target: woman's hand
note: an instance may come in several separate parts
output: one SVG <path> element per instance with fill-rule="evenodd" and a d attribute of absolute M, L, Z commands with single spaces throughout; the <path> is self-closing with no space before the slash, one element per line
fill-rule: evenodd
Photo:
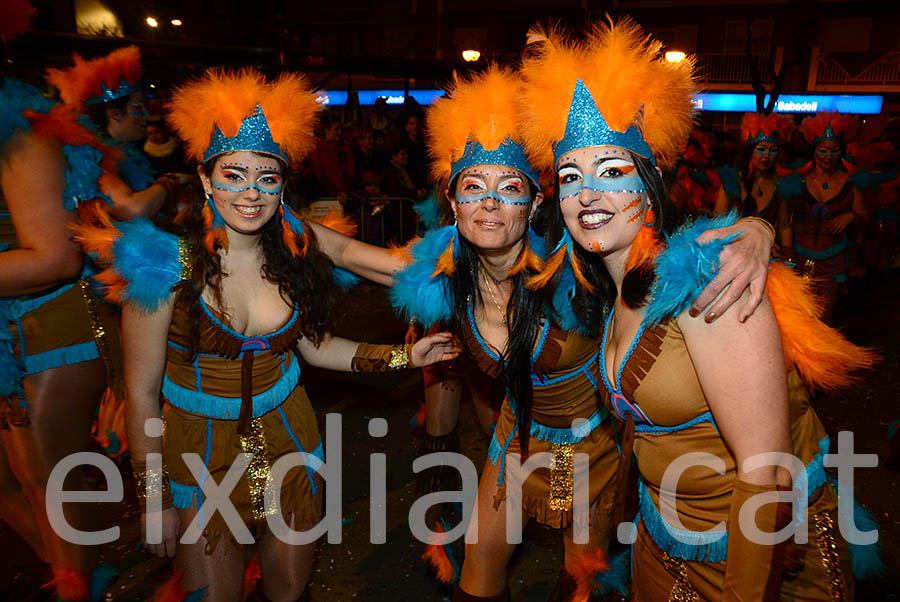
<path fill-rule="evenodd" d="M 180 524 L 179 516 L 177 510 L 173 507 L 160 511 L 162 526 L 162 543 L 152 544 L 147 543 L 147 533 L 146 528 L 147 514 L 141 513 L 141 534 L 142 542 L 146 550 L 160 558 L 169 557 L 174 557 L 176 549 L 177 540 Z"/>
<path fill-rule="evenodd" d="M 413 367 L 424 367 L 438 362 L 451 360 L 456 358 L 462 350 L 456 343 L 452 335 L 445 332 L 427 336 L 421 339 L 413 345 L 410 351 L 410 362 Z"/>
<path fill-rule="evenodd" d="M 731 226 L 708 231 L 697 240 L 702 243 L 741 232 L 740 236 L 721 251 L 719 270 L 715 277 L 702 291 L 690 308 L 690 317 L 698 317 L 712 302 L 716 301 L 705 317 L 706 322 L 712 322 L 727 311 L 742 295 L 745 289 L 749 289 L 749 295 L 738 316 L 739 321 L 744 322 L 756 310 L 763 298 L 772 246 L 774 241 L 771 231 L 761 224 L 753 222 L 740 222 Z"/>
<path fill-rule="evenodd" d="M 855 217 L 854 212 L 847 212 L 827 222 L 826 229 L 832 234 L 836 235 L 842 232 L 854 221 Z"/>

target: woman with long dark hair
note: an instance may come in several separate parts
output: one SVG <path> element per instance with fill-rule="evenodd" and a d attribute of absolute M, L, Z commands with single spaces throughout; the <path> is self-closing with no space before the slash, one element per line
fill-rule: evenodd
<path fill-rule="evenodd" d="M 318 103 L 301 76 L 287 74 L 270 83 L 257 71 L 230 73 L 215 70 L 176 91 L 168 117 L 195 160 L 205 196 L 196 199 L 176 222 L 178 233 L 162 232 L 143 219 L 82 233 L 85 243 L 113 265 L 98 277 L 109 285 L 111 295 L 123 303 L 123 333 L 127 395 L 126 418 L 144 530 L 150 521 L 161 526 L 161 541 L 145 533 L 148 549 L 160 556 L 175 556 L 177 587 L 190 591 L 205 590 L 212 600 L 239 600 L 241 595 L 244 557 L 239 546 L 255 540 L 259 549 L 264 595 L 271 600 L 295 600 L 303 594 L 311 572 L 314 544 L 292 545 L 271 524 L 303 532 L 321 519 L 323 482 L 312 469 L 292 468 L 272 492 L 266 482 L 274 463 L 295 451 L 324 459 L 314 413 L 299 381 L 301 356 L 309 364 L 336 370 L 373 372 L 425 365 L 457 355 L 449 334 L 436 334 L 413 345 L 370 345 L 329 336 L 338 294 L 332 263 L 319 252 L 315 236 L 283 201 L 285 169 L 310 151 Z M 249 461 L 229 496 L 240 523 L 229 523 L 225 514 L 204 509 L 206 478 L 221 482 L 235 462 Z M 202 471 L 189 464 L 193 453 L 204 462 Z M 161 429 L 159 398 L 164 400 Z"/>
<path fill-rule="evenodd" d="M 836 495 L 821 466 L 829 445 L 824 429 L 808 403 L 789 404 L 785 366 L 795 367 L 811 385 L 829 387 L 847 383 L 850 371 L 872 362 L 872 353 L 854 346 L 818 320 L 808 292 L 785 265 L 771 266 L 765 301 L 746 321 L 730 312 L 711 324 L 691 317 L 688 308 L 702 286 L 713 277 L 721 242 L 700 238 L 711 226 L 734 223 L 735 217 L 687 222 L 668 198 L 655 162 L 669 159 L 690 130 L 694 85 L 690 60 L 676 65 L 664 61 L 659 43 L 649 40 L 635 23 L 597 25 L 584 42 L 570 42 L 553 33 L 536 35 L 539 41 L 524 62 L 523 127 L 529 155 L 557 171 L 560 193 L 549 215 L 548 245 L 559 240 L 561 257 L 550 256 L 543 277 L 559 288 L 566 267 L 582 271 L 586 279 L 572 283 L 577 315 L 592 316 L 585 308 L 605 315 L 599 365 L 606 407 L 624 424 L 623 450 L 633 447 L 639 473 L 640 518 L 633 550 L 633 598 L 639 600 L 851 599 L 852 587 L 846 547 L 835 531 Z M 774 545 L 770 534 L 787 525 L 809 530 L 809 544 Z M 773 498 L 776 490 L 799 488 L 802 497 Z M 744 516 L 752 505 L 756 518 Z M 783 503 L 793 499 L 800 509 Z"/>

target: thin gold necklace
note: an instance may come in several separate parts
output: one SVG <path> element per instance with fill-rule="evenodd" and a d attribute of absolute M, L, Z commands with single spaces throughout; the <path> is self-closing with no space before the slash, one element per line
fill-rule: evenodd
<path fill-rule="evenodd" d="M 490 282 L 487 276 L 486 271 L 482 265 L 481 273 L 482 271 L 483 278 L 488 288 L 489 293 L 496 307 L 501 318 L 502 324 L 507 325 L 507 319 L 506 315 L 503 311 L 492 290 Z"/>

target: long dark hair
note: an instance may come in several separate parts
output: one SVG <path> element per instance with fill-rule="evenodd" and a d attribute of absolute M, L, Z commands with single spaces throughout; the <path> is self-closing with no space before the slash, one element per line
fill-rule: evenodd
<path fill-rule="evenodd" d="M 600 324 L 608 308 L 615 301 L 618 291 L 599 255 L 584 250 L 580 245 L 573 243 L 575 256 L 580 260 L 587 279 L 596 290 L 592 293 L 577 285 L 572 304 L 575 314 L 584 325 L 595 326 Z M 674 232 L 684 221 L 686 216 L 669 198 L 663 179 L 652 163 L 647 159 L 633 155 L 636 171 L 646 187 L 655 217 L 653 226 L 658 237 L 662 239 Z M 645 265 L 629 270 L 623 280 L 621 293 L 624 301 L 629 307 L 636 308 L 645 304 L 655 276 L 654 271 Z M 550 211 L 547 237 L 547 247 L 553 249 L 562 237 L 565 226 L 557 199 L 554 209 Z M 559 280 L 559 273 L 544 290 L 548 302 Z"/>
<path fill-rule="evenodd" d="M 541 296 L 525 286 L 528 273 L 521 272 L 512 276 L 513 289 L 506 312 L 509 335 L 509 340 L 500 362 L 501 372 L 510 396 L 515 404 L 520 446 L 523 455 L 527 455 L 533 397 L 531 358 L 539 332 L 543 313 Z M 449 278 L 450 290 L 452 297 L 453 314 L 450 325 L 453 332 L 462 337 L 468 328 L 475 328 L 475 324 L 469 325 L 469 303 L 484 305 L 478 281 L 480 261 L 474 246 L 460 235 L 460 251 L 454 272 Z M 538 190 L 530 183 L 533 196 Z"/>
<path fill-rule="evenodd" d="M 297 308 L 303 336 L 318 345 L 334 325 L 334 308 L 341 294 L 331 275 L 333 264 L 328 257 L 319 251 L 316 238 L 311 228 L 304 228 L 304 236 L 310 237 L 307 252 L 303 258 L 295 258 L 283 243 L 282 230 L 287 227 L 277 213 L 263 226 L 259 243 L 263 252 L 262 273 L 266 280 L 278 286 L 281 297 Z M 201 187 L 197 187 L 200 193 L 194 195 L 190 207 L 180 214 L 172 228 L 178 234 L 187 238 L 190 244 L 192 279 L 179 288 L 180 298 L 188 304 L 192 328 L 193 348 L 197 349 L 199 338 L 199 323 L 202 310 L 200 296 L 204 288 L 211 287 L 218 308 L 224 312 L 220 287 L 223 276 L 220 254 L 208 251 L 203 241 L 206 231 L 202 212 L 205 201 Z M 212 173 L 217 157 L 206 162 L 202 167 L 208 176 Z"/>

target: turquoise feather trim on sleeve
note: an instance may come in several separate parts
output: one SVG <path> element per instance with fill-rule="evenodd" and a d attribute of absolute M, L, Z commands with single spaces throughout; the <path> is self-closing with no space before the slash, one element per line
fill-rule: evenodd
<path fill-rule="evenodd" d="M 740 233 L 733 234 L 727 237 L 716 239 L 706 244 L 699 243 L 696 239 L 708 230 L 732 226 L 738 219 L 736 211 L 716 218 L 701 217 L 679 230 L 668 239 L 666 249 L 657 257 L 656 270 L 656 279 L 651 289 L 650 301 L 647 306 L 646 317 L 648 323 L 655 324 L 668 317 L 677 316 L 687 309 L 705 287 L 716 275 L 719 265 L 719 254 L 724 247 L 738 237 Z"/>
<path fill-rule="evenodd" d="M 113 246 L 114 268 L 126 282 L 123 300 L 133 303 L 149 312 L 155 311 L 163 301 L 169 298 L 175 285 L 182 280 L 182 268 L 179 258 L 179 238 L 175 235 L 159 229 L 146 218 L 140 218 L 127 222 L 118 223 L 117 227 L 122 233 Z"/>
<path fill-rule="evenodd" d="M 119 163 L 119 174 L 126 182 L 131 189 L 136 192 L 144 190 L 148 188 L 154 184 L 155 180 L 152 167 L 147 157 L 142 150 L 132 143 L 121 145 L 126 157 Z"/>
<path fill-rule="evenodd" d="M 38 89 L 13 79 L 6 79 L 0 85 L 0 143 L 17 131 L 29 132 L 31 128 L 31 122 L 22 114 L 27 110 L 32 110 L 39 113 L 47 113 L 56 103 L 52 100 L 44 97 Z"/>
<path fill-rule="evenodd" d="M 726 193 L 731 196 L 740 197 L 739 175 L 738 170 L 732 167 L 719 167 L 717 170 L 722 182 L 722 186 Z"/>
<path fill-rule="evenodd" d="M 70 145 L 64 145 L 63 150 L 68 166 L 65 172 L 66 187 L 63 194 L 64 208 L 68 211 L 76 209 L 80 203 L 96 198 L 102 198 L 111 205 L 111 199 L 99 191 L 99 180 L 102 174 L 100 163 L 102 156 L 101 151 L 89 145 L 76 146 Z"/>
<path fill-rule="evenodd" d="M 438 322 L 448 320 L 452 314 L 452 304 L 448 279 L 444 274 L 438 274 L 432 277 L 439 258 L 450 244 L 454 245 L 454 261 L 458 256 L 458 232 L 456 226 L 446 226 L 430 232 L 413 246 L 411 251 L 413 262 L 395 275 L 395 282 L 390 291 L 391 301 L 395 310 L 408 320 L 414 317 L 427 328 Z"/>
<path fill-rule="evenodd" d="M 351 290 L 357 287 L 360 282 L 360 278 L 355 274 L 345 269 L 337 267 L 332 267 L 332 278 L 339 287 L 345 290 Z"/>
<path fill-rule="evenodd" d="M 778 193 L 783 197 L 788 197 L 799 196 L 803 191 L 804 186 L 803 177 L 797 173 L 792 174 L 778 179 Z"/>

